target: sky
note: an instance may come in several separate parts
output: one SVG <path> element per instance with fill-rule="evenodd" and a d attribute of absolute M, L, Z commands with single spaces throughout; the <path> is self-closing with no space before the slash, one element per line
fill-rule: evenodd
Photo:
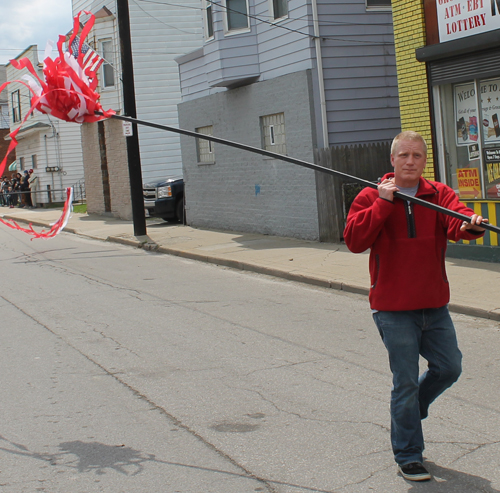
<path fill-rule="evenodd" d="M 18 55 L 29 46 L 34 44 L 38 45 L 39 58 L 41 62 L 47 41 L 50 39 L 56 42 L 59 35 L 68 33 L 72 28 L 73 22 L 72 15 L 71 0 L 0 0 L 0 64 L 5 64 Z"/>

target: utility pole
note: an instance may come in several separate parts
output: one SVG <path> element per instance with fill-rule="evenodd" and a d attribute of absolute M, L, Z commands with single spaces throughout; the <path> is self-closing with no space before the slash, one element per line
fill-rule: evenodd
<path fill-rule="evenodd" d="M 122 79 L 124 103 L 124 114 L 133 118 L 137 119 L 133 66 L 131 40 L 129 8 L 128 0 L 117 0 L 118 29 L 119 33 L 122 71 Z M 138 132 L 138 127 L 136 123 L 132 123 L 133 135 L 126 137 L 129 175 L 131 191 L 131 196 L 133 223 L 135 236 L 143 236 L 147 235 L 144 205 L 142 176 Z"/>

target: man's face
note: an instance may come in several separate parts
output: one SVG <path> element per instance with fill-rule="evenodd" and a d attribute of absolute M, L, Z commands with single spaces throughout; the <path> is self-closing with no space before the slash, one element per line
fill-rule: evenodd
<path fill-rule="evenodd" d="M 420 178 L 426 165 L 426 156 L 423 143 L 419 141 L 403 140 L 397 144 L 394 154 L 391 154 L 391 163 L 394 168 L 395 178 L 395 185 L 403 187 L 412 187 L 418 184 Z"/>

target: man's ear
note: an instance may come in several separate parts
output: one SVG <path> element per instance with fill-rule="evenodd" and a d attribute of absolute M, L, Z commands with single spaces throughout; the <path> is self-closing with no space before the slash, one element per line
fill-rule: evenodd
<path fill-rule="evenodd" d="M 390 159 L 392 167 L 394 167 L 394 158 L 393 154 L 391 154 Z"/>

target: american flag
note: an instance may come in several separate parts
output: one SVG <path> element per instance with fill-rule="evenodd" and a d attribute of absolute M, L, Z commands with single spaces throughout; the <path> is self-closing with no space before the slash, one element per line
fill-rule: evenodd
<path fill-rule="evenodd" d="M 98 70 L 98 69 L 105 60 L 86 43 L 82 43 L 81 52 L 83 55 L 82 67 L 85 73 L 89 71 L 94 72 Z M 74 57 L 78 60 L 78 52 L 80 41 L 79 36 L 76 36 L 71 45 L 71 50 Z"/>

